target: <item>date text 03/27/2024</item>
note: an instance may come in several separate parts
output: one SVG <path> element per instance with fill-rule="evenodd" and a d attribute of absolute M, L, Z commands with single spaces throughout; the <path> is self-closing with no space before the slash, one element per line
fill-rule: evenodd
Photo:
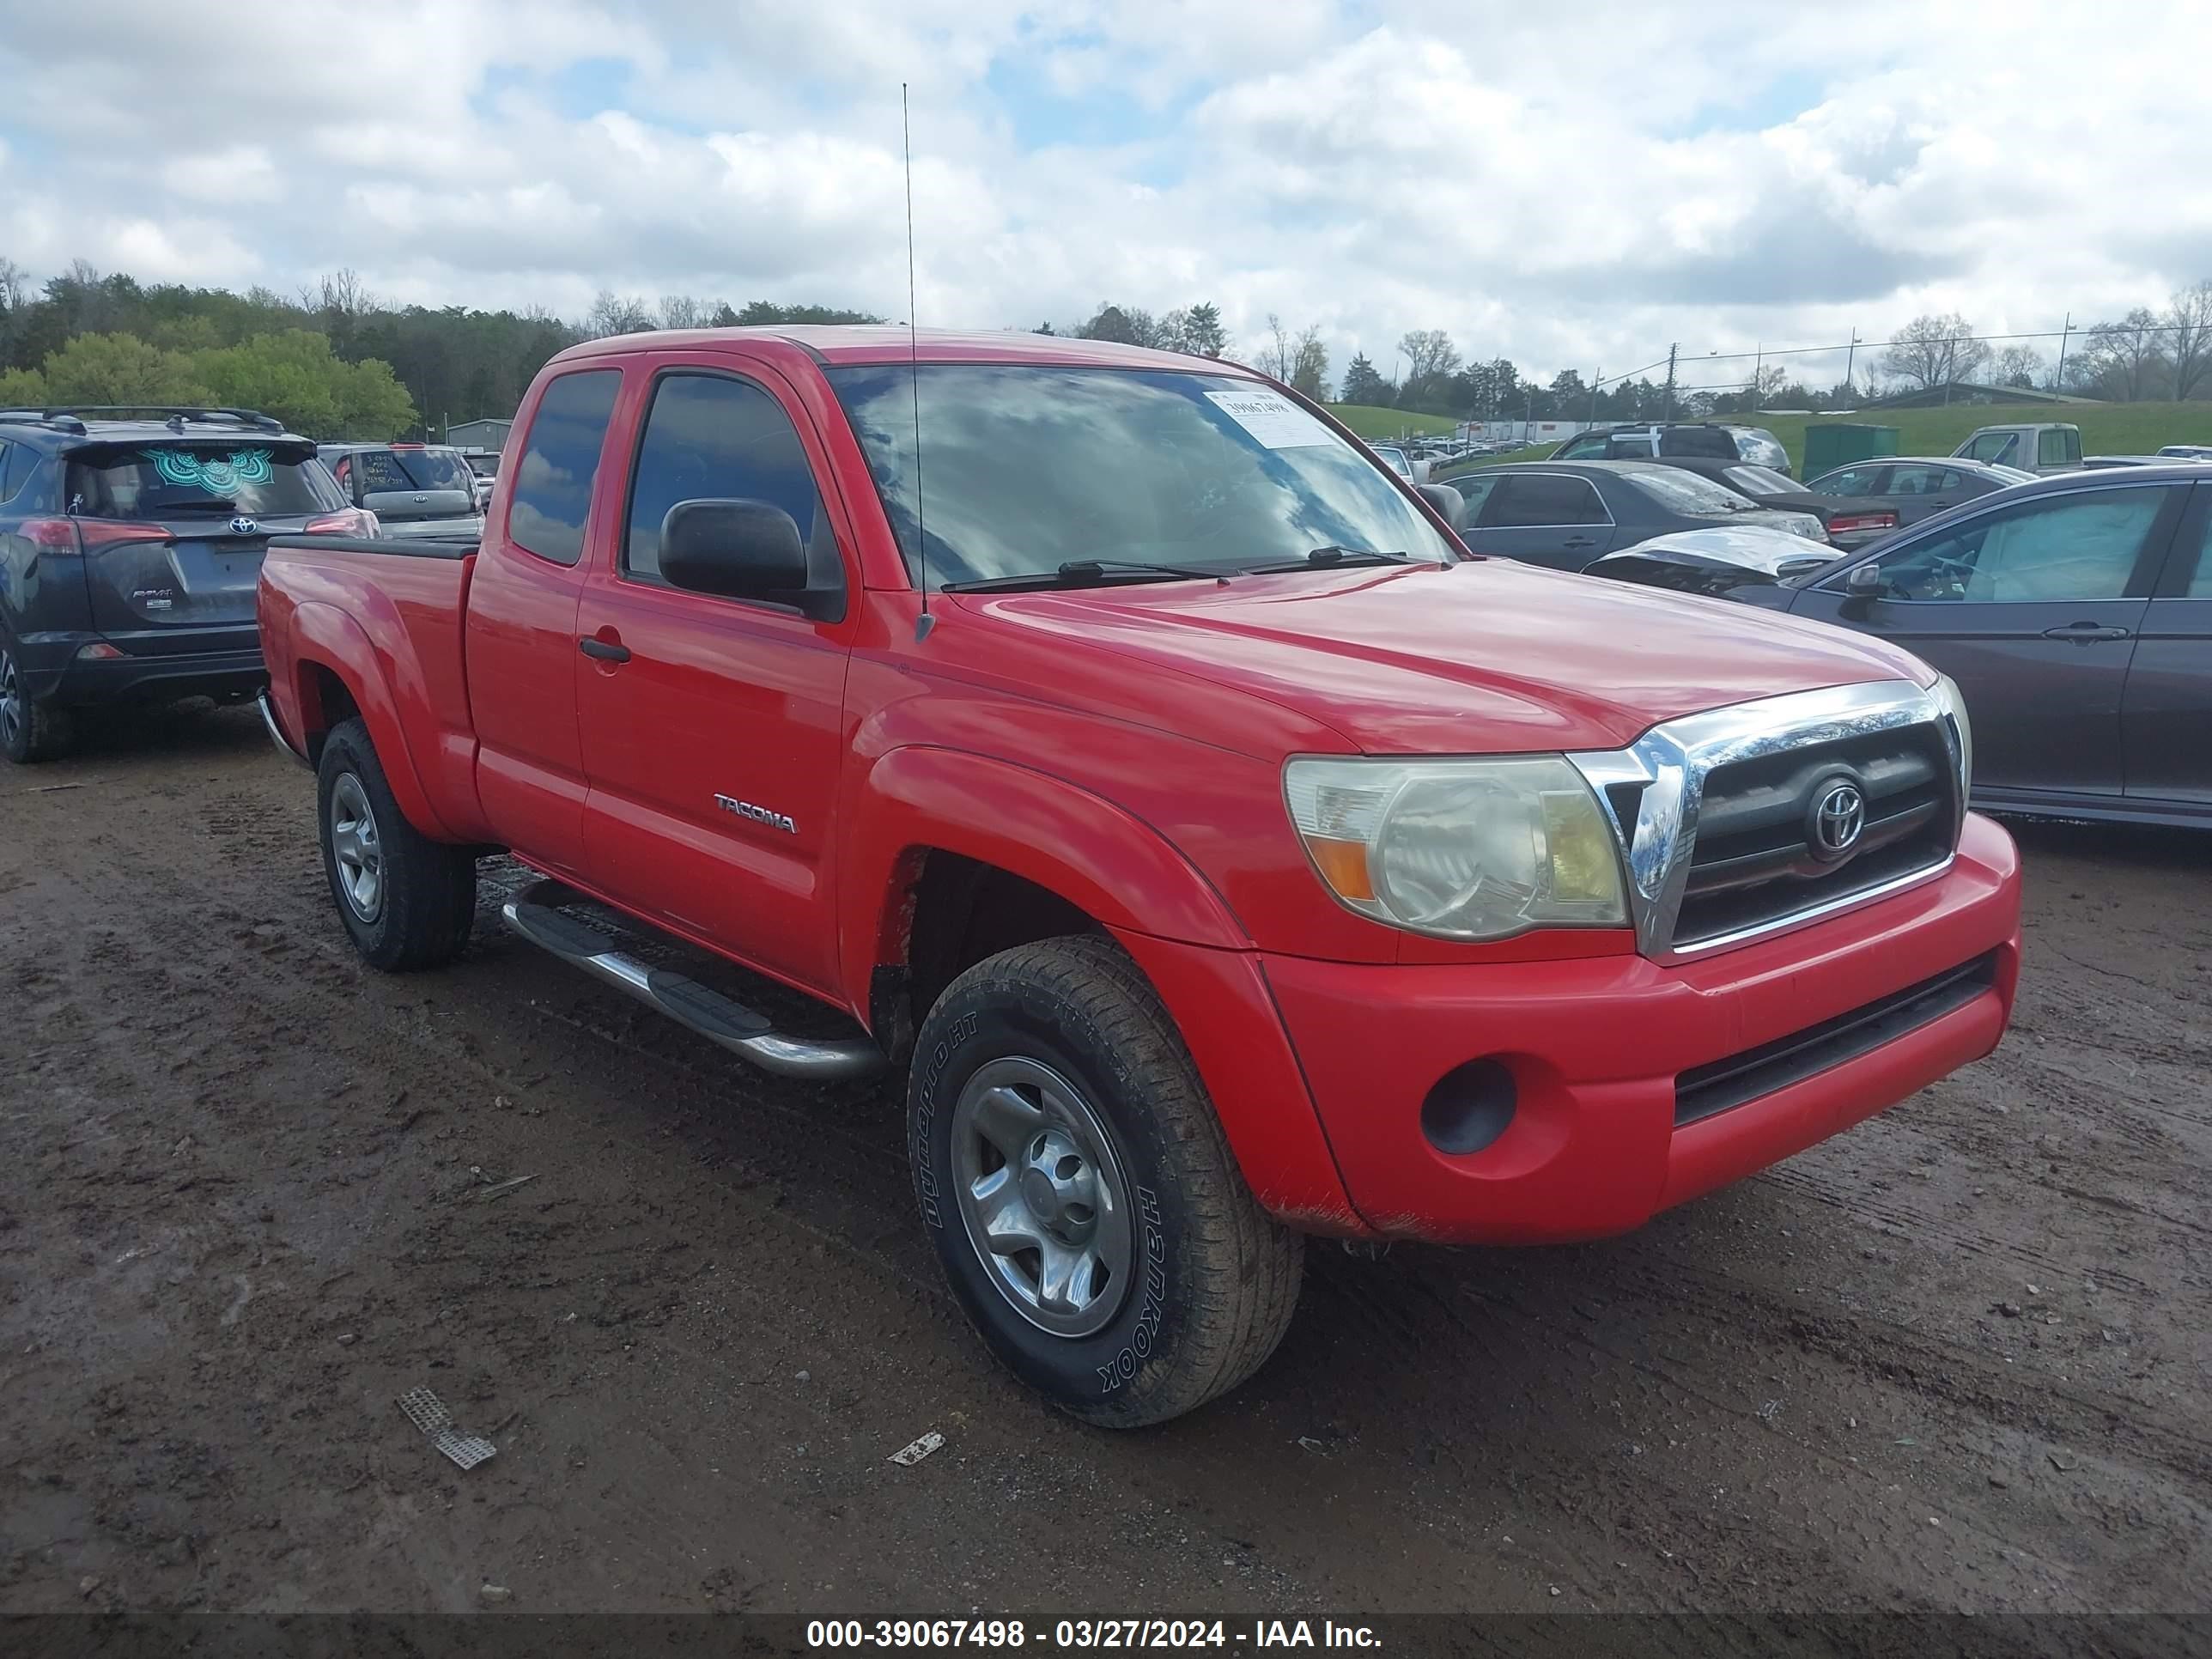
<path fill-rule="evenodd" d="M 810 1620 L 805 1632 L 809 1648 L 945 1649 L 971 1648 L 1019 1649 L 1030 1645 L 1062 1649 L 1310 1648 L 1376 1649 L 1382 1644 L 1371 1626 L 1304 1620 L 1255 1620 L 1245 1626 L 1221 1620 L 1059 1620 L 1048 1627 L 1018 1620 L 943 1619 L 884 1620 Z"/>

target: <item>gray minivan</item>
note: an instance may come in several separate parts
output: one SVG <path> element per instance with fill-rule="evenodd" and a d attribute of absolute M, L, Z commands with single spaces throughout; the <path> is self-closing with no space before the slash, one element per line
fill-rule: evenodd
<path fill-rule="evenodd" d="M 375 513 L 386 536 L 400 538 L 465 539 L 481 538 L 484 526 L 475 474 L 461 451 L 452 447 L 402 443 L 334 443 L 318 446 L 318 453 L 354 506 Z"/>

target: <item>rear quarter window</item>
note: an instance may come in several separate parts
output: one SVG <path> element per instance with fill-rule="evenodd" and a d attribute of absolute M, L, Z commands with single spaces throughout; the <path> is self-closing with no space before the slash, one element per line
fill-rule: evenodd
<path fill-rule="evenodd" d="M 508 483 L 507 536 L 523 550 L 552 562 L 573 566 L 580 559 L 598 466 L 622 375 L 618 369 L 601 369 L 567 373 L 552 380 L 540 399 L 520 460 Z"/>

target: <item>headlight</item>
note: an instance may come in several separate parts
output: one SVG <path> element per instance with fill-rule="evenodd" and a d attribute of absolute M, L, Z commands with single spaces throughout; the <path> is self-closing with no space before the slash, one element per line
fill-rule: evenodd
<path fill-rule="evenodd" d="M 1361 915 L 1418 933 L 1456 939 L 1495 939 L 1544 926 L 1626 926 L 1627 919 L 1617 841 L 1581 773 L 1558 756 L 1480 761 L 1403 762 L 1365 759 L 1298 759 L 1285 767 L 1288 809 L 1319 874 L 1339 900 Z"/>
<path fill-rule="evenodd" d="M 1954 730 L 1958 745 L 1961 803 L 1970 799 L 1973 753 L 1972 727 L 1963 693 L 1953 679 L 1939 672 L 1934 693 Z"/>

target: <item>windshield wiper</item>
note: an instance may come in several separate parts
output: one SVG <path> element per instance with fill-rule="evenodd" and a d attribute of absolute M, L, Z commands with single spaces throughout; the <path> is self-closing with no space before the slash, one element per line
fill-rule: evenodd
<path fill-rule="evenodd" d="M 1411 564 L 1431 562 L 1415 558 L 1402 551 L 1386 551 L 1330 544 L 1311 549 L 1302 559 L 1249 567 L 1246 574 L 1274 574 L 1351 564 Z"/>
<path fill-rule="evenodd" d="M 1116 576 L 1127 575 L 1182 580 L 1205 580 L 1225 585 L 1228 578 L 1218 572 L 1148 562 L 1109 559 L 1066 561 L 1052 572 L 1028 573 L 941 584 L 941 591 L 957 592 L 1029 588 L 1047 589 L 1096 586 Z"/>

